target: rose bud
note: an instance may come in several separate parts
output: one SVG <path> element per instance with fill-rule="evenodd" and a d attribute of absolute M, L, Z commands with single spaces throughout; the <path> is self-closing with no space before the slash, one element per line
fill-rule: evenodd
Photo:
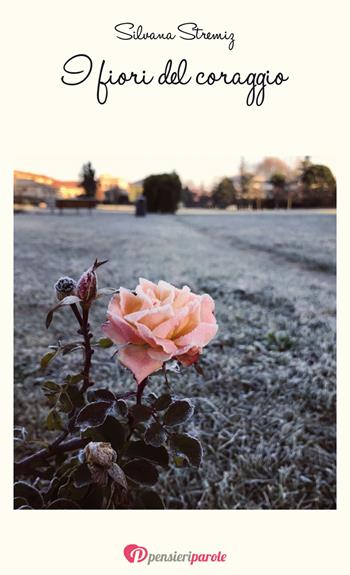
<path fill-rule="evenodd" d="M 111 467 L 112 463 L 116 461 L 117 455 L 110 443 L 106 442 L 91 442 L 85 446 L 84 451 L 87 463 L 90 465 L 97 465 L 103 467 Z"/>
<path fill-rule="evenodd" d="M 57 280 L 54 286 L 57 300 L 61 301 L 66 297 L 71 295 L 75 295 L 76 291 L 76 284 L 75 280 L 67 276 L 63 276 Z"/>
<path fill-rule="evenodd" d="M 107 261 L 107 260 L 100 262 L 95 260 L 94 264 L 83 273 L 78 282 L 77 287 L 77 296 L 81 299 L 83 303 L 89 303 L 96 298 L 97 292 L 97 276 L 95 272 L 96 269 Z"/>

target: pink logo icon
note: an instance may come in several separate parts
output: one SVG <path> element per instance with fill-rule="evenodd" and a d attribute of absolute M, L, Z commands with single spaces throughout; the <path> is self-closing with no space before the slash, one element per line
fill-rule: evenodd
<path fill-rule="evenodd" d="M 133 544 L 128 544 L 124 549 L 124 554 L 127 560 L 132 563 L 139 562 L 145 560 L 148 554 L 148 552 L 146 548 Z"/>

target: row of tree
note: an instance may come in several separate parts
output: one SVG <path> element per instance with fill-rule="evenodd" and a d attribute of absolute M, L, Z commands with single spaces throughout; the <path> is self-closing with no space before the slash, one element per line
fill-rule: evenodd
<path fill-rule="evenodd" d="M 148 211 L 155 213 L 174 213 L 177 209 L 180 202 L 187 207 L 215 207 L 223 209 L 233 205 L 238 209 L 251 208 L 285 208 L 300 207 L 311 208 L 336 206 L 336 181 L 330 169 L 326 165 L 313 164 L 308 156 L 293 170 L 279 158 L 270 157 L 265 159 L 252 171 L 247 170 L 244 161 L 242 161 L 239 174 L 234 177 L 225 177 L 215 186 L 211 193 L 202 190 L 199 194 L 187 186 L 183 188 L 179 176 L 174 172 L 148 176 L 143 182 L 143 194 L 146 198 Z M 81 174 L 81 185 L 84 191 L 84 197 L 95 198 L 98 184 L 91 163 L 87 163 L 83 167 Z"/>

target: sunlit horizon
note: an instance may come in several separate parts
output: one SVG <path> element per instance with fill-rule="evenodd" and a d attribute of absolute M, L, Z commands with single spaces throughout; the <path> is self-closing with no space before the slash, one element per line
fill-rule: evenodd
<path fill-rule="evenodd" d="M 226 176 L 231 177 L 239 173 L 240 166 L 243 158 L 247 169 L 253 169 L 266 157 L 272 157 L 267 153 L 266 156 L 254 157 L 244 156 L 205 158 L 192 157 L 188 158 L 178 158 L 171 160 L 164 158 L 153 159 L 149 157 L 116 159 L 109 157 L 104 157 L 40 158 L 20 158 L 16 161 L 15 170 L 43 175 L 58 180 L 77 181 L 83 164 L 90 161 L 96 172 L 96 177 L 107 174 L 118 177 L 130 183 L 139 181 L 152 174 L 176 171 L 184 185 L 190 183 L 196 186 L 211 187 L 220 179 Z M 304 155 L 279 158 L 292 168 L 295 168 L 298 162 L 303 159 Z M 311 156 L 311 162 L 326 164 L 332 169 L 328 158 L 317 156 Z"/>

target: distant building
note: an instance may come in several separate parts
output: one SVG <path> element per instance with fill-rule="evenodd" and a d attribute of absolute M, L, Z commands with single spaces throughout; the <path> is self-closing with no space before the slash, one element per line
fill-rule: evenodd
<path fill-rule="evenodd" d="M 116 186 L 116 187 L 106 190 L 104 194 L 104 201 L 105 203 L 114 204 L 128 204 L 129 202 L 129 197 L 128 192 Z"/>
<path fill-rule="evenodd" d="M 14 171 L 14 190 L 15 202 L 20 203 L 24 202 L 37 204 L 41 202 L 51 203 L 57 198 L 66 198 L 68 199 L 77 197 L 85 193 L 79 181 L 58 180 L 44 175 L 27 172 Z M 121 178 L 112 176 L 108 174 L 102 174 L 98 179 L 96 199 L 100 201 L 107 201 L 107 203 L 127 203 L 136 199 L 142 192 L 142 181 L 129 185 L 126 181 Z"/>
<path fill-rule="evenodd" d="M 121 178 L 112 176 L 108 174 L 102 174 L 98 179 L 98 185 L 97 192 L 96 196 L 98 200 L 102 201 L 106 200 L 109 201 L 107 197 L 113 197 L 113 193 L 106 196 L 106 193 L 112 190 L 120 190 L 121 193 L 128 195 L 129 185 L 126 181 Z"/>
<path fill-rule="evenodd" d="M 129 184 L 129 200 L 132 204 L 133 203 L 143 194 L 143 180 L 140 180 L 133 183 Z"/>
<path fill-rule="evenodd" d="M 35 174 L 21 171 L 14 171 L 14 196 L 15 202 L 20 203 L 26 202 L 31 203 L 39 203 L 46 200 L 51 200 L 55 198 L 57 194 L 57 188 L 55 180 L 44 175 Z"/>

